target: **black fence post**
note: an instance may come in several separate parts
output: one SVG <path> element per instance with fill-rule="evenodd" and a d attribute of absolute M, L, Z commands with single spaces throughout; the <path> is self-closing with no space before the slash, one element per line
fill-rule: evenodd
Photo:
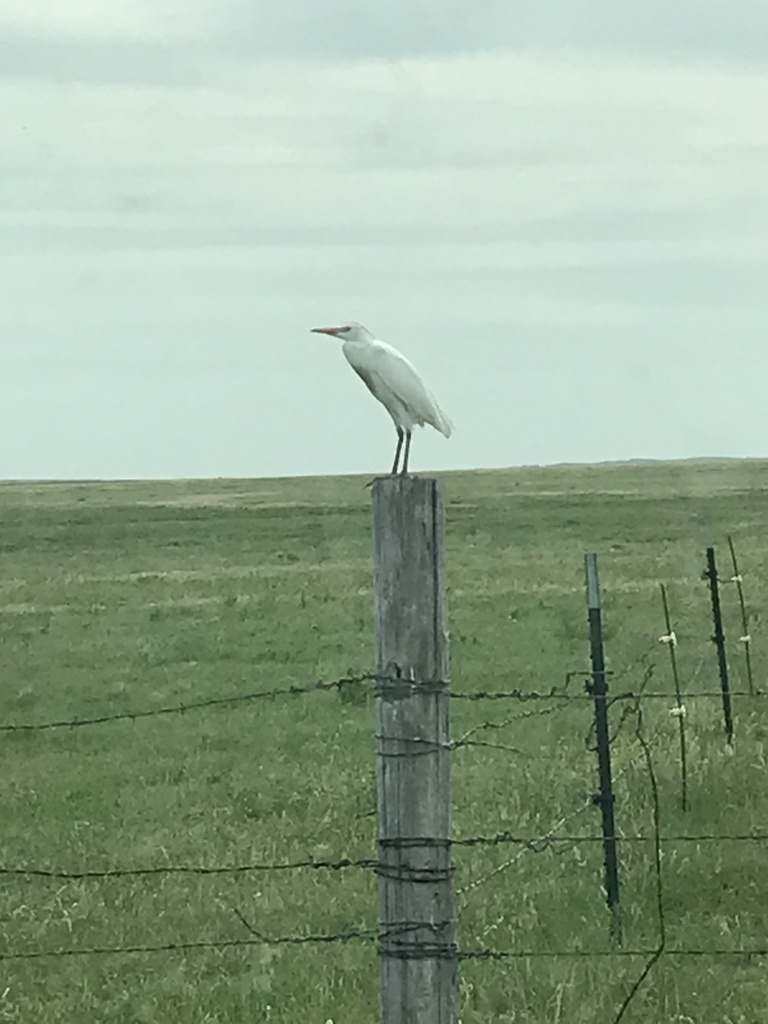
<path fill-rule="evenodd" d="M 676 656 L 677 639 L 675 633 L 672 629 L 667 595 L 665 585 L 661 584 L 661 589 L 666 633 L 659 639 L 669 645 L 670 658 L 675 690 L 676 704 L 675 713 L 678 720 L 681 762 L 681 802 L 683 811 L 688 810 L 687 777 L 687 760 L 685 722 L 685 708 L 683 702 Z"/>
<path fill-rule="evenodd" d="M 593 700 L 596 746 L 598 761 L 599 791 L 593 801 L 601 808 L 605 875 L 605 887 L 607 904 L 611 913 L 611 934 L 620 943 L 622 938 L 617 847 L 614 808 L 615 797 L 612 782 L 610 739 L 608 719 L 608 693 L 602 632 L 602 618 L 597 558 L 596 554 L 586 554 L 585 559 L 587 600 L 592 672 L 592 681 L 587 684 L 587 690 Z"/>
<path fill-rule="evenodd" d="M 706 550 L 707 567 L 705 571 L 705 576 L 709 581 L 714 629 L 711 639 L 716 646 L 722 697 L 722 702 L 725 730 L 728 744 L 733 746 L 734 732 L 730 687 L 719 591 L 719 580 L 717 571 L 714 546 L 709 546 Z"/>

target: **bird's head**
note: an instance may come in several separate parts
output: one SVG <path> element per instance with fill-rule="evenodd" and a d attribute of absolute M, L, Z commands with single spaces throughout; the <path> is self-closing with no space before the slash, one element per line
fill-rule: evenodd
<path fill-rule="evenodd" d="M 370 331 L 357 321 L 351 321 L 336 327 L 323 327 L 311 329 L 313 333 L 320 333 L 340 338 L 345 341 L 362 342 L 373 340 L 373 335 Z"/>

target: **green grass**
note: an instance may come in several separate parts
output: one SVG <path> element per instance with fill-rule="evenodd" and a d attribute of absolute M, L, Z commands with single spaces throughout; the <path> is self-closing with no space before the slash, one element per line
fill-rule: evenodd
<path fill-rule="evenodd" d="M 365 672 L 373 667 L 370 498 L 360 478 L 296 480 L 10 485 L 0 486 L 0 723 L 35 723 L 149 709 Z M 668 585 L 684 688 L 693 695 L 718 688 L 707 591 L 701 579 L 706 543 L 716 542 L 723 575 L 730 575 L 725 538 L 733 536 L 745 576 L 756 683 L 766 681 L 762 617 L 768 602 L 767 462 L 727 462 L 539 469 L 449 474 L 446 478 L 453 689 L 546 689 L 589 665 L 582 555 L 593 549 L 600 557 L 607 648 L 614 689 L 636 689 L 652 664 L 650 688 L 671 698 L 644 702 L 643 734 L 651 741 L 663 835 L 764 832 L 768 816 L 768 702 L 736 698 L 736 749 L 726 747 L 717 698 L 687 699 L 691 810 L 679 810 L 679 753 L 659 588 Z M 375 854 L 374 703 L 333 691 L 81 728 L 0 734 L 0 866 L 82 870 L 369 857 Z M 379 972 L 374 943 L 351 943 L 0 960 L 0 1021 L 194 1024 L 263 1021 L 273 1024 L 372 1024 L 379 1019 Z M 249 938 L 236 910 L 265 935 L 304 935 L 376 927 L 377 879 L 361 870 L 310 870 L 207 877 L 174 876 L 72 881 L 6 877 L 0 890 L 0 953 Z M 584 741 L 592 718 L 586 700 L 527 718 L 531 703 L 453 701 L 452 734 L 491 723 L 474 737 L 499 746 L 461 746 L 454 755 L 455 835 L 544 834 L 565 817 L 562 833 L 598 835 L 595 762 Z M 508 846 L 456 848 L 460 947 L 465 950 L 611 951 L 598 844 L 565 844 L 537 853 Z M 463 1024 L 609 1023 L 644 963 L 643 958 L 536 957 L 502 962 L 471 960 L 461 965 Z M 768 891 L 764 843 L 664 843 L 663 878 L 668 947 L 730 950 L 765 947 Z M 756 957 L 666 956 L 656 965 L 624 1017 L 627 1023 L 758 1024 L 768 998 L 765 961 Z M 653 947 L 658 938 L 652 844 L 647 842 L 621 845 L 625 949 Z M 630 719 L 614 743 L 620 832 L 651 835 L 653 806 L 646 765 Z M 736 594 L 726 586 L 723 597 L 734 687 L 745 689 Z"/>

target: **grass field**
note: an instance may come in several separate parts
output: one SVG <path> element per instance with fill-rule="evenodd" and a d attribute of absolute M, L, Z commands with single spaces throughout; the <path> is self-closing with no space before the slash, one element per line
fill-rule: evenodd
<path fill-rule="evenodd" d="M 41 723 L 152 709 L 368 672 L 373 666 L 370 498 L 360 478 L 0 485 L 1 724 Z M 768 462 L 724 462 L 510 470 L 446 475 L 453 689 L 459 691 L 549 688 L 589 665 L 582 555 L 594 549 L 600 557 L 608 658 L 615 689 L 637 689 L 652 664 L 651 690 L 673 693 L 658 585 L 668 584 L 683 685 L 691 695 L 718 688 L 707 588 L 701 579 L 706 543 L 716 543 L 722 572 L 729 577 L 726 538 L 732 534 L 745 576 L 756 683 L 762 690 L 766 672 L 764 613 L 768 605 Z M 76 728 L 6 731 L 0 738 L 0 867 L 74 871 L 375 856 L 374 703 L 350 688 Z M 379 1019 L 379 974 L 374 942 L 348 942 L 0 960 L 0 1021 L 25 1022 L 372 1024 Z M 297 936 L 376 928 L 377 878 L 363 870 L 309 870 L 205 876 L 167 874 L 77 881 L 11 876 L 0 887 L 0 950 L 2 954 L 250 939 L 238 912 L 265 936 Z M 455 834 L 467 838 L 508 829 L 527 837 L 545 834 L 563 818 L 567 835 L 598 835 L 595 758 L 584 743 L 591 717 L 587 701 L 534 705 L 548 713 L 520 718 L 533 704 L 455 700 L 451 710 L 455 737 L 487 722 L 500 725 L 474 734 L 495 746 L 461 746 L 454 755 Z M 612 951 L 603 899 L 600 845 L 566 843 L 538 853 L 509 846 L 456 848 L 460 948 L 549 952 Z M 736 698 L 736 748 L 726 747 L 717 698 L 687 700 L 691 809 L 680 811 L 678 733 L 670 699 L 644 701 L 643 734 L 651 743 L 663 835 L 767 832 L 768 700 Z M 664 908 L 669 949 L 732 950 L 768 947 L 768 849 L 763 841 L 701 841 L 663 844 Z M 608 1024 L 643 966 L 644 957 L 538 956 L 504 961 L 468 960 L 460 969 L 463 1024 Z M 623 1018 L 634 1024 L 763 1024 L 768 1004 L 767 959 L 746 955 L 689 957 L 664 954 Z M 658 940 L 653 843 L 621 844 L 624 949 L 653 948 Z M 614 740 L 618 829 L 624 834 L 653 834 L 650 776 L 631 719 Z M 726 586 L 723 596 L 733 685 L 745 689 L 736 594 Z"/>

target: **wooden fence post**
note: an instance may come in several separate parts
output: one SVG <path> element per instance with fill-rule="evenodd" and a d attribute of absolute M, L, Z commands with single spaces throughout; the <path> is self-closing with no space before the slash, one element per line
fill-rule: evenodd
<path fill-rule="evenodd" d="M 383 1024 L 458 1024 L 458 965 L 456 952 L 451 845 L 451 803 L 448 659 L 444 511 L 441 490 L 436 479 L 393 476 L 375 479 L 372 490 L 375 557 L 375 608 L 377 632 L 377 770 L 380 883 L 380 942 Z"/>

